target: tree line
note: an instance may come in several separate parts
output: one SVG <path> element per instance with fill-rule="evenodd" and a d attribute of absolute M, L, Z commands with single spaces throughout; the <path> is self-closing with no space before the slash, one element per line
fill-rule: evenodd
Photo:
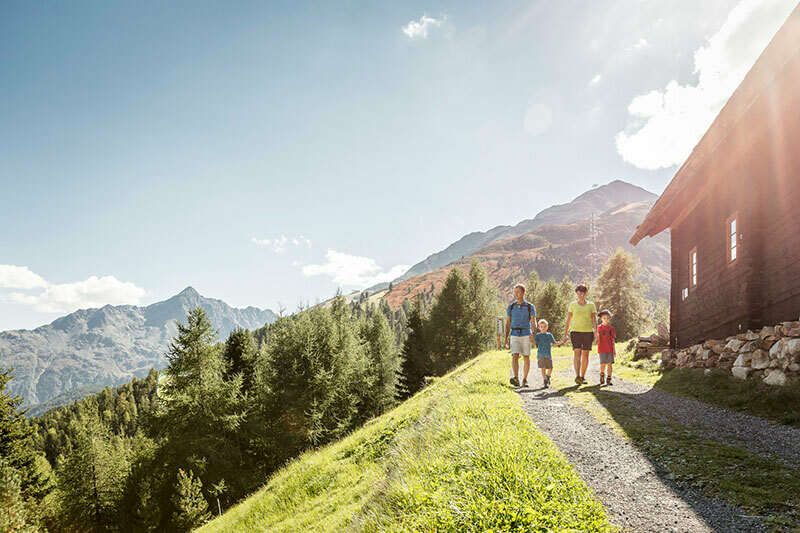
<path fill-rule="evenodd" d="M 328 305 L 306 309 L 254 331 L 235 330 L 221 343 L 202 309 L 191 310 L 169 347 L 167 368 L 49 412 L 32 421 L 24 417 L 19 401 L 5 392 L 10 373 L 0 373 L 0 509 L 0 531 L 184 531 L 192 529 L 262 485 L 268 475 L 305 450 L 337 439 L 423 388 L 429 376 L 439 376 L 484 351 L 494 339 L 494 319 L 505 307 L 482 267 L 475 261 L 467 273 L 452 269 L 438 295 L 431 291 L 393 311 L 383 302 L 374 306 L 365 297 L 349 303 L 339 295 Z M 627 334 L 637 333 L 652 312 L 644 302 L 633 258 L 618 253 L 608 261 L 595 286 L 597 304 L 615 309 L 615 326 Z M 534 272 L 527 281 L 529 298 L 557 332 L 562 331 L 567 304 L 573 296 L 573 283 L 569 279 L 541 281 Z"/>

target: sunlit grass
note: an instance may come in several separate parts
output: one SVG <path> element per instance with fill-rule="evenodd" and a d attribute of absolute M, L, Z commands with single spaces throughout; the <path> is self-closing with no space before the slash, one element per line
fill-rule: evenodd
<path fill-rule="evenodd" d="M 336 444 L 305 454 L 274 475 L 263 489 L 202 529 L 206 531 L 511 531 L 551 530 L 612 531 L 602 506 L 549 439 L 539 432 L 521 409 L 520 398 L 506 384 L 509 360 L 505 352 L 488 352 L 437 381 L 416 396 Z"/>

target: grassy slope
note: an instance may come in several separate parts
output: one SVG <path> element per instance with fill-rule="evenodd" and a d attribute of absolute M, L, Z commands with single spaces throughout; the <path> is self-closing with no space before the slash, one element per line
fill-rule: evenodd
<path fill-rule="evenodd" d="M 436 531 L 504 531 L 557 530 L 612 531 L 601 505 L 550 440 L 540 433 L 520 408 L 520 399 L 504 383 L 507 374 L 508 354 L 489 352 L 455 370 L 406 402 L 342 440 L 318 450 L 307 453 L 273 475 L 264 488 L 204 527 L 202 531 Z"/>

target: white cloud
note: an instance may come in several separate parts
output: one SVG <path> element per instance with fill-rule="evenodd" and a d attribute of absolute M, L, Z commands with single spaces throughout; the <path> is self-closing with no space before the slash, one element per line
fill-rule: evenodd
<path fill-rule="evenodd" d="M 19 289 L 31 289 L 44 287 L 48 284 L 42 277 L 28 269 L 28 267 L 11 265 L 0 265 L 0 289 L 4 288 Z"/>
<path fill-rule="evenodd" d="M 525 113 L 523 124 L 525 131 L 532 135 L 539 135 L 547 131 L 553 123 L 553 113 L 550 107 L 543 103 L 535 102 L 528 106 Z"/>
<path fill-rule="evenodd" d="M 332 250 L 328 250 L 325 257 L 326 261 L 321 264 L 305 265 L 301 270 L 306 277 L 322 275 L 329 276 L 333 282 L 342 287 L 353 288 L 366 288 L 375 284 L 390 281 L 397 278 L 410 268 L 408 265 L 397 265 L 387 270 L 383 270 L 373 258 L 352 255 Z"/>
<path fill-rule="evenodd" d="M 5 285 L 4 288 L 29 289 L 44 289 L 36 293 L 11 292 L 7 296 L 12 301 L 30 306 L 38 311 L 47 312 L 70 312 L 83 308 L 94 308 L 109 304 L 115 305 L 124 304 L 137 304 L 145 294 L 145 290 L 132 283 L 120 281 L 113 276 L 106 276 L 102 277 L 92 276 L 83 281 L 60 284 L 49 283 L 25 267 L 16 267 L 23 269 L 28 273 L 26 280 L 37 283 Z"/>
<path fill-rule="evenodd" d="M 645 38 L 641 38 L 631 47 L 635 50 L 639 50 L 645 48 L 649 46 L 649 41 Z"/>
<path fill-rule="evenodd" d="M 656 90 L 634 97 L 628 108 L 630 116 L 628 127 L 616 135 L 617 150 L 625 161 L 639 168 L 654 170 L 680 164 L 685 160 L 772 37 L 796 5 L 796 0 L 741 0 L 731 11 L 721 27 L 694 55 L 695 72 L 699 78 L 696 84 L 682 84 L 675 80 L 670 81 L 663 90 Z"/>
<path fill-rule="evenodd" d="M 602 79 L 602 75 L 598 72 L 596 75 L 592 77 L 588 84 L 591 87 L 598 85 Z"/>
<path fill-rule="evenodd" d="M 274 252 L 280 254 L 285 253 L 290 246 L 295 247 L 301 247 L 311 248 L 312 244 L 310 240 L 302 235 L 294 237 L 288 237 L 284 235 L 278 236 L 280 237 L 269 239 L 261 239 L 254 237 L 251 238 L 251 242 L 260 247 L 269 248 Z"/>
<path fill-rule="evenodd" d="M 412 20 L 402 28 L 402 32 L 411 40 L 426 39 L 430 30 L 439 27 L 443 24 L 445 17 L 437 19 L 423 14 L 418 21 Z"/>

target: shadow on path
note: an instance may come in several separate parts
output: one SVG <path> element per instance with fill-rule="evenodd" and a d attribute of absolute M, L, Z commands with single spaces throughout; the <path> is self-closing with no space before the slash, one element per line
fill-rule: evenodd
<path fill-rule="evenodd" d="M 605 504 L 614 522 L 628 530 L 637 531 L 766 531 L 765 515 L 775 511 L 782 515 L 786 528 L 799 517 L 797 508 L 779 503 L 781 496 L 774 484 L 790 464 L 788 460 L 799 458 L 791 448 L 800 444 L 792 427 L 787 433 L 782 426 L 654 389 L 615 378 L 614 387 L 602 387 L 598 384 L 544 389 L 519 389 L 526 411 L 562 450 Z M 746 511 L 740 505 L 749 504 L 748 495 L 761 495 L 763 505 L 765 492 L 775 492 L 775 508 Z M 763 456 L 780 450 L 767 436 L 778 433 L 778 441 L 790 440 L 788 453 Z M 610 417 L 625 433 L 627 439 L 602 421 L 604 416 Z M 748 468 L 757 468 L 776 475 L 753 476 Z M 567 395 L 576 395 L 575 402 L 565 401 Z M 592 398 L 602 405 L 592 408 Z M 728 483 L 738 485 L 733 491 Z M 599 411 L 592 417 L 591 408 Z"/>

